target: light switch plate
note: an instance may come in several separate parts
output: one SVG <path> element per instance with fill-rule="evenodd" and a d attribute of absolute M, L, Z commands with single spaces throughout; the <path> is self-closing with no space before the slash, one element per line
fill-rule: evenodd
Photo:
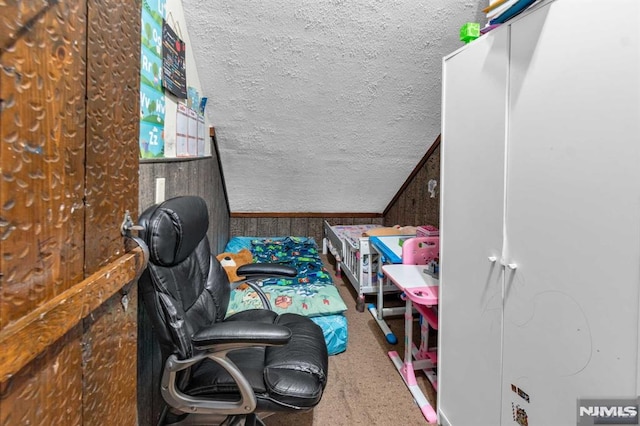
<path fill-rule="evenodd" d="M 165 178 L 156 178 L 155 184 L 155 203 L 158 204 L 164 201 L 165 199 Z"/>

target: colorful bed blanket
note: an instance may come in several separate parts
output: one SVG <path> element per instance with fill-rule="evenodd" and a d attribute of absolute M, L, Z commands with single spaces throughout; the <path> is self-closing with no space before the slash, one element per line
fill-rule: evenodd
<path fill-rule="evenodd" d="M 248 249 L 252 252 L 255 262 L 276 262 L 296 267 L 299 274 L 293 279 L 266 279 L 260 284 L 270 301 L 273 310 L 279 314 L 289 312 L 297 313 L 308 317 L 322 328 L 329 355 L 333 355 L 346 351 L 348 339 L 348 327 L 344 312 L 347 308 L 332 281 L 330 276 L 324 268 L 314 239 L 302 237 L 276 237 L 268 238 L 246 237 L 233 237 L 226 246 L 225 251 L 236 253 L 243 249 Z M 248 288 L 243 290 L 232 290 L 227 315 L 252 308 L 262 308 L 262 304 L 254 290 Z"/>
<path fill-rule="evenodd" d="M 333 284 L 330 276 L 323 267 L 323 264 L 319 256 L 318 248 L 314 240 L 309 238 L 295 237 L 287 237 L 280 239 L 255 239 L 251 241 L 251 250 L 253 254 L 255 263 L 278 263 L 294 267 L 298 270 L 298 274 L 296 278 L 292 279 L 269 279 L 264 281 L 264 285 L 329 284 Z"/>
<path fill-rule="evenodd" d="M 332 280 L 322 263 L 315 240 L 311 238 L 297 237 L 252 238 L 248 240 L 244 237 L 234 237 L 227 246 L 225 251 L 236 252 L 244 248 L 249 248 L 254 256 L 254 262 L 279 263 L 295 267 L 298 271 L 298 275 L 291 279 L 264 279 L 260 284 L 269 299 L 274 311 L 280 314 L 290 312 L 312 317 L 339 314 L 343 313 L 347 308 Z M 250 288 L 242 290 L 233 290 L 229 304 L 228 315 L 248 309 L 262 307 L 260 300 L 255 292 Z"/>

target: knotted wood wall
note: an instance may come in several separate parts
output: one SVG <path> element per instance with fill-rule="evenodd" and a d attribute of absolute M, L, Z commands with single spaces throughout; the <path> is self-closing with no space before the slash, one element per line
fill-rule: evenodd
<path fill-rule="evenodd" d="M 121 287 L 127 288 L 141 267 L 139 252 L 127 253 L 119 228 L 126 210 L 137 217 L 139 96 L 140 4 L 132 0 L 10 0 L 0 3 L 0 137 L 0 297 L 0 425 L 27 424 L 136 424 L 136 339 L 137 295 L 134 285 L 124 301 Z"/>

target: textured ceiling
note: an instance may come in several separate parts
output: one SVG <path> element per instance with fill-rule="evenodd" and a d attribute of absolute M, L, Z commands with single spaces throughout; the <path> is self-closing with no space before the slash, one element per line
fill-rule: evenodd
<path fill-rule="evenodd" d="M 260 1 L 182 0 L 186 21 L 204 97 L 208 96 L 207 121 L 215 127 L 232 212 L 382 212 L 440 132 L 441 66 L 442 57 L 462 46 L 458 38 L 460 25 L 470 21 L 480 22 L 486 1 L 438 0 L 266 0 Z"/>

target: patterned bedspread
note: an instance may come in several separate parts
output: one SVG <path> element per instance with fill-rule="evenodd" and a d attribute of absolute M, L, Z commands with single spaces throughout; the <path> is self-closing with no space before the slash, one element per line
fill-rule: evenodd
<path fill-rule="evenodd" d="M 251 238 L 245 237 L 234 237 L 227 245 L 225 251 L 232 252 L 237 252 L 243 248 L 250 249 L 254 257 L 254 262 L 279 263 L 295 267 L 298 271 L 298 275 L 292 279 L 271 279 L 263 280 L 260 284 L 270 301 L 275 312 L 279 313 L 292 312 L 312 317 L 339 314 L 343 313 L 347 308 L 322 263 L 315 240 L 311 238 L 298 237 Z M 228 315 L 248 309 L 261 307 L 261 303 L 254 290 L 249 288 L 242 290 L 233 290 L 228 311 Z"/>
<path fill-rule="evenodd" d="M 298 276 L 294 279 L 269 279 L 264 281 L 264 285 L 327 284 L 333 284 L 330 276 L 325 269 L 319 255 L 318 248 L 314 240 L 309 238 L 293 237 L 288 237 L 280 239 L 256 239 L 251 241 L 251 250 L 254 256 L 254 262 L 273 263 L 277 263 L 295 267 L 298 271 Z"/>

